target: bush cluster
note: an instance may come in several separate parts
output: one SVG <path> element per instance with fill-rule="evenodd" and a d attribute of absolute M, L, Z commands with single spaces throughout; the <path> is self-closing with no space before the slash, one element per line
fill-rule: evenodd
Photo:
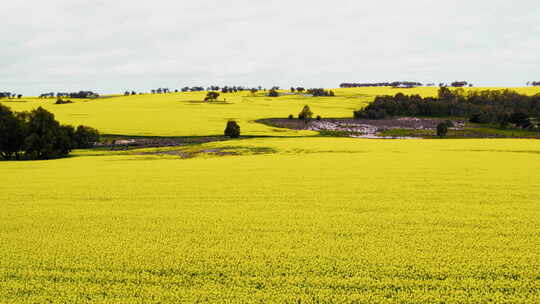
<path fill-rule="evenodd" d="M 418 95 L 407 96 L 401 93 L 391 96 L 377 96 L 373 102 L 363 109 L 354 112 L 354 117 L 361 119 L 383 119 L 390 116 L 403 116 L 454 117 L 468 117 L 471 122 L 482 123 L 496 123 L 504 127 L 510 123 L 523 128 L 529 128 L 534 127 L 533 122 L 540 119 L 540 94 L 533 96 L 523 95 L 511 90 L 496 90 L 470 91 L 466 92 L 462 89 L 451 90 L 446 87 L 441 87 L 437 98 L 430 97 L 424 98 Z"/>
<path fill-rule="evenodd" d="M 61 98 L 58 98 L 56 102 L 54 103 L 57 104 L 68 104 L 73 102 L 70 100 L 65 100 Z"/>
<path fill-rule="evenodd" d="M 312 95 L 315 97 L 334 97 L 335 95 L 335 93 L 333 91 L 329 90 L 325 90 L 322 88 L 313 88 L 307 90 L 307 93 Z"/>
<path fill-rule="evenodd" d="M 88 148 L 93 146 L 95 142 L 99 141 L 99 135 L 98 131 L 92 128 L 84 126 L 79 126 L 75 129 L 72 125 L 62 125 L 55 119 L 53 114 L 40 107 L 30 112 L 14 112 L 6 106 L 0 105 L 0 156 L 6 160 L 14 159 L 21 160 L 54 159 L 67 156 L 72 149 L 79 148 Z"/>

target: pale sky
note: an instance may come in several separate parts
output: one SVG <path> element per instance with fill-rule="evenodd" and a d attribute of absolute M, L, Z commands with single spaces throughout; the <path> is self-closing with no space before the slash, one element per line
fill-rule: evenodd
<path fill-rule="evenodd" d="M 227 0 L 155 0 L 151 1 L 119 0 L 3 0 L 0 10 L 1 37 L 0 60 L 0 90 L 31 95 L 52 91 L 93 90 L 103 94 L 127 90 L 146 91 L 158 87 L 180 88 L 184 86 L 213 85 L 336 87 L 343 82 L 370 82 L 404 80 L 431 82 L 466 80 L 478 85 L 524 86 L 527 81 L 540 80 L 540 7 L 537 0 L 465 0 L 443 1 L 413 0 L 343 0 L 325 1 L 303 0 Z"/>

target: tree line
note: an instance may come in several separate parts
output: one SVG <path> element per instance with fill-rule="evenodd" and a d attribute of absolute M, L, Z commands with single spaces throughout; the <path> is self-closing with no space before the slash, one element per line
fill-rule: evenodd
<path fill-rule="evenodd" d="M 423 84 L 419 82 L 409 81 L 395 81 L 393 82 L 387 82 L 365 83 L 344 83 L 340 84 L 341 89 L 342 88 L 346 88 L 367 87 L 412 87 L 423 86 Z"/>
<path fill-rule="evenodd" d="M 362 109 L 354 112 L 354 117 L 361 119 L 383 119 L 387 117 L 400 116 L 458 117 L 467 117 L 471 122 L 480 123 L 495 123 L 505 128 L 509 123 L 524 128 L 540 128 L 540 94 L 532 96 L 523 95 L 509 89 L 499 90 L 467 91 L 460 89 L 451 90 L 446 87 L 440 87 L 437 98 L 431 97 L 424 98 L 419 95 L 406 95 L 399 93 L 394 96 L 389 95 L 376 97 L 373 103 Z"/>
<path fill-rule="evenodd" d="M 77 92 L 70 92 L 72 93 L 64 92 L 59 92 L 55 93 L 55 92 L 44 93 L 39 95 L 39 98 L 79 98 L 83 99 L 94 98 L 98 98 L 99 94 L 92 91 L 81 91 Z"/>
<path fill-rule="evenodd" d="M 152 89 L 149 91 L 153 94 L 165 94 L 175 92 L 173 93 L 184 92 L 190 92 L 213 91 L 217 91 L 223 93 L 234 93 L 249 90 L 251 90 L 247 88 L 242 86 L 223 86 L 223 87 L 212 85 L 206 88 L 202 86 L 191 86 L 193 87 L 186 86 L 180 89 L 176 89 L 172 90 L 168 88 L 162 88 Z M 125 96 L 133 95 L 137 95 L 137 92 L 129 90 L 126 90 L 124 93 Z M 259 87 L 259 91 L 260 89 L 263 87 Z M 143 93 L 138 93 L 141 94 Z"/>
<path fill-rule="evenodd" d="M 62 125 L 56 120 L 53 114 L 40 107 L 29 112 L 13 112 L 10 108 L 0 104 L 0 157 L 5 160 L 32 160 L 51 159 L 65 157 L 70 153 L 72 149 L 83 148 L 89 148 L 99 141 L 99 132 L 92 128 L 81 125 L 76 128 L 70 125 Z"/>
<path fill-rule="evenodd" d="M 540 86 L 540 81 L 533 81 L 531 82 L 527 82 L 527 86 L 531 85 L 532 86 Z"/>
<path fill-rule="evenodd" d="M 297 92 L 300 93 L 307 92 L 305 93 L 311 95 L 314 97 L 334 97 L 335 95 L 334 91 L 330 90 L 326 90 L 322 88 L 316 88 L 306 89 L 302 87 L 291 87 L 290 90 L 293 93 Z M 271 88 L 268 92 L 268 96 L 271 97 L 276 97 L 280 96 L 279 92 L 278 91 L 280 88 L 276 86 Z M 256 92 L 257 91 L 252 91 L 252 93 Z"/>
<path fill-rule="evenodd" d="M 365 83 L 344 83 L 340 84 L 340 88 L 346 88 L 367 87 L 383 87 L 406 88 L 412 88 L 421 86 L 425 85 L 419 82 L 409 81 L 395 81 L 393 82 L 387 82 Z M 449 84 L 449 86 L 454 87 L 463 87 L 467 86 L 472 87 L 472 83 L 465 81 L 454 81 Z M 439 83 L 439 87 L 448 86 L 446 83 Z M 434 83 L 430 83 L 425 86 L 434 86 Z"/>
<path fill-rule="evenodd" d="M 16 98 L 21 99 L 23 95 L 22 94 L 18 94 L 9 92 L 0 92 L 0 99 L 6 98 L 9 99 L 14 99 Z"/>
<path fill-rule="evenodd" d="M 330 90 L 326 90 L 322 88 L 313 88 L 307 90 L 307 93 L 312 95 L 315 97 L 334 97 L 335 95 L 334 91 Z"/>
<path fill-rule="evenodd" d="M 267 95 L 270 97 L 278 97 L 279 95 L 278 90 L 280 90 L 280 86 L 274 86 L 269 89 L 264 88 L 261 86 L 251 88 L 242 86 L 222 86 L 212 85 L 205 88 L 201 86 L 195 86 L 191 87 L 187 86 L 180 89 L 176 89 L 172 90 L 168 88 L 150 89 L 151 94 L 162 94 L 184 92 L 198 92 L 202 91 L 213 92 L 218 92 L 223 94 L 240 92 L 247 91 L 251 92 L 253 95 L 259 91 L 268 91 Z M 332 91 L 327 91 L 323 89 L 311 89 L 307 90 L 302 87 L 291 87 L 290 91 L 294 93 L 295 92 L 301 93 L 306 92 L 315 96 L 334 96 Z M 124 96 L 128 96 L 142 94 L 132 90 L 127 90 L 124 92 Z"/>

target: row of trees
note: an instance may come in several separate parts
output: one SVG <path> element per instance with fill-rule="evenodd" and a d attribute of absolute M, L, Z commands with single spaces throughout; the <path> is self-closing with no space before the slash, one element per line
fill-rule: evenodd
<path fill-rule="evenodd" d="M 23 95 L 21 94 L 17 94 L 9 92 L 0 92 L 0 99 L 5 99 L 3 98 L 12 99 L 18 98 L 18 99 L 22 98 Z"/>
<path fill-rule="evenodd" d="M 172 90 L 168 88 L 160 88 L 150 90 L 151 94 L 165 94 L 175 92 L 173 93 L 184 92 L 201 92 L 199 91 L 220 92 L 225 94 L 228 93 L 235 93 L 244 91 L 248 90 L 255 93 L 263 88 L 260 86 L 257 88 L 248 88 L 241 86 L 224 86 L 222 87 L 213 85 L 206 88 L 199 86 L 189 87 L 187 86 L 180 89 L 176 89 Z M 127 90 L 124 92 L 124 96 L 137 95 L 137 91 Z M 280 87 L 273 87 L 278 89 Z M 143 94 L 142 92 L 138 94 Z"/>
<path fill-rule="evenodd" d="M 61 92 L 53 93 L 55 92 L 44 93 L 39 96 L 39 98 L 85 98 L 83 99 L 91 98 L 95 98 L 99 97 L 99 94 L 92 91 L 80 91 L 78 92 L 73 92 L 69 93 L 65 92 Z"/>
<path fill-rule="evenodd" d="M 423 84 L 419 82 L 409 81 L 393 81 L 395 82 L 390 82 L 368 83 L 344 83 L 340 84 L 341 89 L 342 88 L 369 87 L 386 87 L 407 88 L 411 88 L 421 86 L 423 86 Z M 463 87 L 468 86 L 472 87 L 473 85 L 466 81 L 455 81 L 449 84 L 452 87 Z M 447 84 L 443 83 L 439 83 L 439 87 L 448 86 Z M 430 83 L 425 86 L 434 86 L 434 83 Z"/>
<path fill-rule="evenodd" d="M 316 97 L 334 97 L 335 95 L 335 93 L 331 90 L 326 90 L 322 88 L 313 88 L 307 90 L 307 93 L 312 95 Z"/>
<path fill-rule="evenodd" d="M 279 96 L 277 91 L 281 88 L 278 86 L 274 86 L 267 90 L 261 86 L 251 88 L 247 88 L 242 86 L 224 86 L 222 87 L 213 85 L 206 88 L 200 86 L 188 87 L 186 86 L 179 90 L 177 89 L 174 90 L 175 93 L 182 92 L 196 92 L 205 91 L 212 92 L 220 92 L 224 94 L 241 92 L 245 91 L 249 91 L 254 94 L 261 90 L 268 91 L 268 96 L 273 97 Z M 310 91 L 310 90 L 314 91 L 311 93 L 315 96 L 334 96 L 332 91 L 325 91 L 322 89 L 314 89 L 307 90 L 302 87 L 291 87 L 290 91 L 294 93 L 295 92 L 301 93 Z M 153 94 L 164 94 L 174 92 L 168 88 L 159 88 L 157 89 L 152 89 L 150 92 Z M 136 91 L 125 90 L 124 96 L 137 95 Z M 51 97 L 55 97 L 52 94 Z"/>
<path fill-rule="evenodd" d="M 390 87 L 388 86 L 395 87 L 411 87 L 422 86 L 423 84 L 419 82 L 409 81 L 395 81 L 393 82 L 389 82 L 367 83 L 344 83 L 340 84 L 341 89 L 342 88 L 346 88 L 365 87 Z"/>
<path fill-rule="evenodd" d="M 9 108 L 0 104 L 0 156 L 6 160 L 14 159 L 21 160 L 54 159 L 67 156 L 72 149 L 79 148 L 89 148 L 99 141 L 99 132 L 92 128 L 84 126 L 79 126 L 76 128 L 70 125 L 62 125 L 55 119 L 53 114 L 40 107 L 30 112 L 14 112 Z"/>
<path fill-rule="evenodd" d="M 527 82 L 527 86 L 540 86 L 540 81 L 533 81 L 531 82 Z"/>
<path fill-rule="evenodd" d="M 322 88 L 314 88 L 306 90 L 304 88 L 300 87 L 296 88 L 292 87 L 290 92 L 297 92 L 301 93 L 306 92 L 306 93 L 314 96 L 315 97 L 334 97 L 335 95 L 334 91 L 330 90 L 326 90 Z M 278 91 L 280 87 L 272 87 L 268 92 L 268 96 L 271 97 L 277 97 L 280 95 Z M 255 89 L 252 89 L 252 94 L 256 92 L 253 91 Z"/>
<path fill-rule="evenodd" d="M 533 96 L 523 95 L 509 89 L 501 90 L 467 91 L 460 89 L 451 90 L 446 87 L 440 87 L 437 98 L 430 97 L 424 98 L 419 95 L 413 95 L 409 96 L 399 93 L 394 96 L 377 96 L 373 102 L 363 109 L 354 112 L 354 117 L 362 119 L 381 119 L 393 116 L 469 117 L 471 122 L 484 123 L 497 123 L 504 128 L 510 123 L 523 128 L 540 127 L 536 125 L 540 118 L 540 94 Z"/>
<path fill-rule="evenodd" d="M 171 92 L 169 88 L 160 88 L 156 89 L 152 89 L 151 92 L 153 94 L 162 94 L 169 93 Z"/>
<path fill-rule="evenodd" d="M 455 81 L 450 84 L 451 87 L 464 87 L 469 86 L 471 87 L 474 86 L 466 81 Z M 447 85 L 441 84 L 438 86 L 443 87 Z"/>

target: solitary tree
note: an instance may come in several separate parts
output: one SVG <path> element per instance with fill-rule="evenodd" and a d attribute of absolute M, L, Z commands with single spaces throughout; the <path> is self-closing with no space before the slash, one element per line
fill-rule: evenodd
<path fill-rule="evenodd" d="M 233 120 L 229 120 L 227 123 L 224 133 L 224 135 L 229 137 L 232 138 L 239 138 L 240 134 L 240 127 L 237 122 Z"/>
<path fill-rule="evenodd" d="M 220 94 L 221 93 L 215 92 L 211 91 L 213 92 L 208 92 L 206 97 L 204 101 L 213 102 L 211 101 L 216 101 Z"/>
<path fill-rule="evenodd" d="M 307 124 L 310 118 L 311 119 L 313 115 L 313 113 L 310 109 L 308 105 L 305 105 L 301 112 L 299 113 L 298 117 L 299 119 L 304 121 L 305 124 Z"/>

